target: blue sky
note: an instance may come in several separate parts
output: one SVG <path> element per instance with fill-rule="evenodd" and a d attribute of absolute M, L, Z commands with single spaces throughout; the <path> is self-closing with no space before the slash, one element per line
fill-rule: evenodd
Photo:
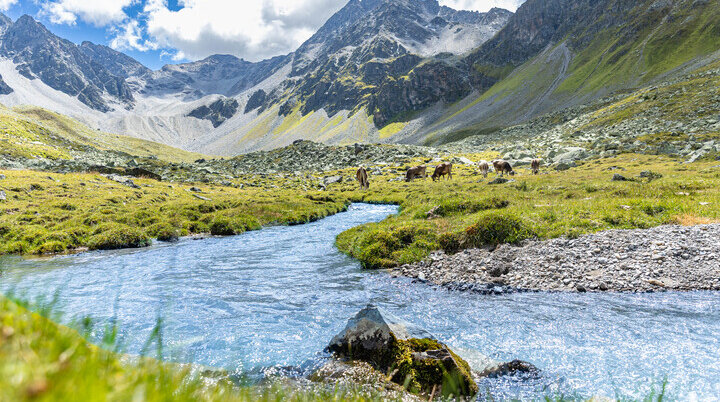
<path fill-rule="evenodd" d="M 0 9 L 14 20 L 24 14 L 30 14 L 57 35 L 77 43 L 85 40 L 110 46 L 131 56 L 150 68 L 157 69 L 166 64 L 200 59 L 216 53 L 230 54 L 253 61 L 291 52 L 318 29 L 328 18 L 345 4 L 348 0 L 0 0 Z M 494 6 L 515 10 L 525 0 L 440 0 L 441 4 L 455 8 L 485 11 Z"/>

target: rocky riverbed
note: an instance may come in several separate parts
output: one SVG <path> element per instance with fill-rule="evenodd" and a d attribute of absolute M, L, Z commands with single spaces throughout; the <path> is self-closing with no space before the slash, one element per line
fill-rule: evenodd
<path fill-rule="evenodd" d="M 413 277 L 453 289 L 495 293 L 513 290 L 541 291 L 618 292 L 632 292 L 720 290 L 720 223 L 690 227 L 666 226 L 641 230 L 613 230 L 571 239 L 564 238 L 545 241 L 528 241 L 518 246 L 502 245 L 495 250 L 483 249 L 467 250 L 454 255 L 434 253 L 425 261 L 410 265 L 404 265 L 393 270 L 394 275 Z"/>

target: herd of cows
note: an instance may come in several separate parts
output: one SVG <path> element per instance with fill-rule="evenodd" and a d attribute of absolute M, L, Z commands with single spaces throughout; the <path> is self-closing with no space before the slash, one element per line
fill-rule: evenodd
<path fill-rule="evenodd" d="M 506 174 L 511 175 L 516 174 L 512 166 L 508 161 L 502 160 L 495 160 L 490 163 L 485 161 L 478 162 L 478 168 L 485 179 L 490 171 L 490 164 L 492 164 L 494 170 L 498 175 L 502 176 Z M 433 181 L 439 180 L 443 177 L 447 176 L 448 181 L 452 179 L 452 163 L 444 162 L 435 167 L 434 171 L 431 177 Z M 405 181 L 408 182 L 420 178 L 424 179 L 427 178 L 427 166 L 417 166 L 407 170 Z M 369 189 L 369 184 L 368 173 L 364 167 L 360 167 L 357 172 L 356 176 L 361 189 Z M 534 175 L 539 174 L 541 162 L 538 158 L 531 161 L 531 170 Z"/>

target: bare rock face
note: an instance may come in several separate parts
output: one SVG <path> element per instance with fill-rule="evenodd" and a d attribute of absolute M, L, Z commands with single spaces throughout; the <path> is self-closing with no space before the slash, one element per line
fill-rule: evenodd
<path fill-rule="evenodd" d="M 94 109 L 104 112 L 112 110 L 104 97 L 110 97 L 129 108 L 133 104 L 134 98 L 131 90 L 123 77 L 115 75 L 71 42 L 57 37 L 30 16 L 24 15 L 13 23 L 6 20 L 2 21 L 2 38 L 0 38 L 0 54 L 17 64 L 18 72 L 29 79 L 38 79 L 54 89 L 74 97 Z"/>
<path fill-rule="evenodd" d="M 409 391 L 416 393 L 433 393 L 448 396 L 467 396 L 476 395 L 478 388 L 472 377 L 470 366 L 445 345 L 439 342 L 427 331 L 419 327 L 401 320 L 373 305 L 369 305 L 349 321 L 345 329 L 333 339 L 327 349 L 341 359 L 367 362 L 379 371 L 388 373 L 394 383 L 401 384 L 408 384 Z"/>
<path fill-rule="evenodd" d="M 239 106 L 237 100 L 230 98 L 222 98 L 206 106 L 202 106 L 191 111 L 188 116 L 200 119 L 209 120 L 213 125 L 216 128 L 223 124 L 227 120 L 234 116 Z"/>

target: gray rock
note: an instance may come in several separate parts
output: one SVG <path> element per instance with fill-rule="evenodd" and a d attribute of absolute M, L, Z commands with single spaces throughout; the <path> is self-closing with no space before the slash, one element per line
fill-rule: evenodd
<path fill-rule="evenodd" d="M 557 171 L 565 171 L 571 169 L 569 168 L 577 167 L 577 165 L 574 161 L 569 163 L 563 162 L 557 163 L 553 168 Z"/>
<path fill-rule="evenodd" d="M 356 350 L 360 348 L 371 351 L 378 351 L 386 349 L 393 340 L 426 339 L 436 339 L 433 335 L 418 326 L 408 323 L 380 308 L 371 304 L 349 320 L 346 328 L 332 339 L 328 348 L 331 352 L 340 353 L 351 349 Z"/>
<path fill-rule="evenodd" d="M 103 175 L 106 177 L 111 180 L 121 184 L 132 188 L 138 189 L 141 187 L 136 184 L 129 177 L 121 176 L 113 174 L 108 174 L 110 175 Z"/>
<path fill-rule="evenodd" d="M 0 201 L 5 201 L 7 199 L 6 194 L 3 190 L 0 190 Z"/>
<path fill-rule="evenodd" d="M 530 363 L 519 360 L 515 360 L 510 362 L 501 364 L 497 366 L 488 369 L 480 374 L 481 377 L 495 378 L 505 376 L 519 376 L 527 378 L 538 378 L 542 372 L 539 369 Z"/>
<path fill-rule="evenodd" d="M 494 185 L 505 184 L 509 182 L 510 182 L 510 180 L 502 177 L 498 177 L 488 183 L 490 185 Z"/>
<path fill-rule="evenodd" d="M 611 180 L 612 181 L 628 181 L 630 180 L 625 177 L 625 176 L 615 173 L 617 174 L 614 174 Z"/>
<path fill-rule="evenodd" d="M 334 176 L 328 176 L 323 179 L 323 183 L 326 187 L 327 186 L 331 184 L 342 183 L 343 179 L 343 177 L 338 175 Z"/>
<path fill-rule="evenodd" d="M 0 175 L 0 180 L 2 180 L 6 179 L 6 176 L 1 174 Z"/>

